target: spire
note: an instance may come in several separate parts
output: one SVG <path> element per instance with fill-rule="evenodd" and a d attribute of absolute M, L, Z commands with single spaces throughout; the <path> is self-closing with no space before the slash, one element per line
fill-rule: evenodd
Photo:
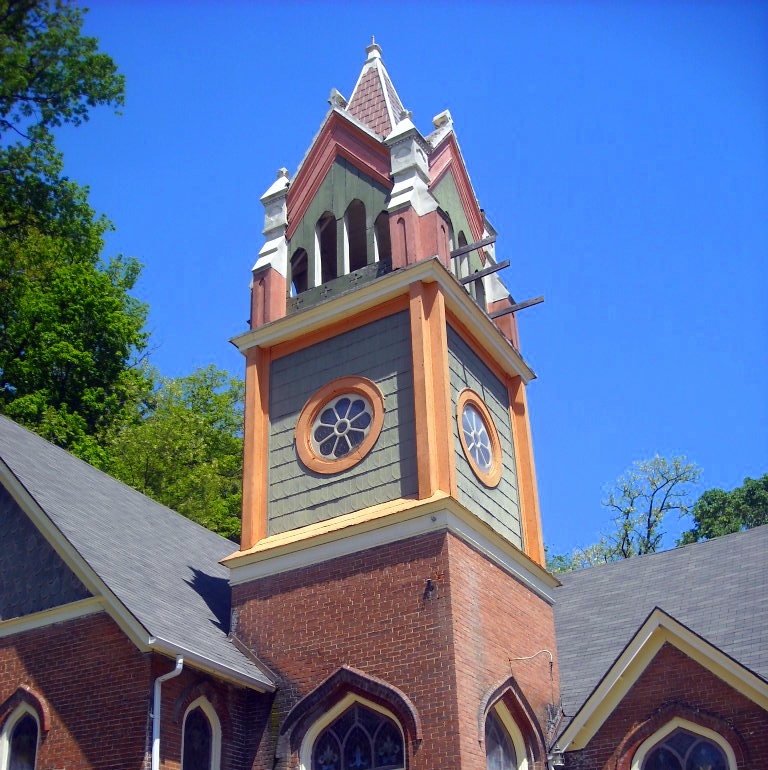
<path fill-rule="evenodd" d="M 381 57 L 381 49 L 372 36 L 371 44 L 366 48 L 367 57 L 346 109 L 354 117 L 363 123 L 380 136 L 387 136 L 401 120 L 404 108 L 387 72 Z"/>

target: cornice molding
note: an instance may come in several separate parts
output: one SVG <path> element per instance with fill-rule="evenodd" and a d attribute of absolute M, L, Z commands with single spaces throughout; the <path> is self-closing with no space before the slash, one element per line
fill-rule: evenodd
<path fill-rule="evenodd" d="M 230 585 L 236 585 L 350 555 L 368 549 L 435 532 L 449 532 L 468 544 L 547 602 L 553 604 L 553 591 L 559 582 L 520 550 L 479 519 L 450 495 L 440 492 L 424 500 L 401 499 L 266 538 L 247 551 L 238 551 L 221 561 L 230 568 Z"/>
<path fill-rule="evenodd" d="M 537 376 L 491 319 L 477 305 L 462 285 L 446 270 L 437 257 L 431 257 L 404 268 L 396 270 L 354 290 L 297 313 L 281 318 L 231 339 L 232 343 L 243 353 L 254 347 L 268 348 L 298 338 L 330 324 L 347 318 L 406 294 L 416 281 L 437 282 L 445 298 L 446 308 L 484 348 L 502 371 L 511 376 L 520 376 L 525 385 Z"/>

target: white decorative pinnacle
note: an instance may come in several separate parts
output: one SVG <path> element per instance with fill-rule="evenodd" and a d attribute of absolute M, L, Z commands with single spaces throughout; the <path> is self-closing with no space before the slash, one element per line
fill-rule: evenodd
<path fill-rule="evenodd" d="M 288 245 L 285 236 L 287 225 L 287 195 L 290 184 L 289 174 L 286 168 L 279 168 L 275 181 L 260 198 L 264 208 L 264 224 L 263 233 L 266 239 L 264 244 L 260 250 L 258 259 L 253 269 L 270 266 L 283 275 L 287 275 L 287 261 Z"/>

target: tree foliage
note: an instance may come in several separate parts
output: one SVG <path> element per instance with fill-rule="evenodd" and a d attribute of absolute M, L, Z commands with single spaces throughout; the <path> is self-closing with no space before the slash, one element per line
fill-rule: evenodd
<path fill-rule="evenodd" d="M 99 105 L 122 105 L 124 82 L 111 58 L 99 52 L 96 39 L 81 35 L 83 11 L 62 0 L 0 0 L 0 297 L 0 411 L 94 463 L 103 465 L 106 459 L 101 445 L 110 431 L 135 410 L 137 401 L 149 388 L 149 380 L 136 363 L 147 342 L 143 330 L 147 309 L 129 295 L 140 270 L 136 260 L 119 258 L 104 262 L 100 257 L 108 221 L 95 215 L 87 200 L 87 190 L 63 175 L 63 158 L 56 148 L 52 130 L 65 124 L 78 125 L 87 120 L 90 109 Z"/>
<path fill-rule="evenodd" d="M 664 533 L 663 522 L 668 513 L 676 512 L 681 516 L 689 513 L 692 488 L 700 478 L 701 470 L 683 457 L 664 458 L 657 455 L 650 460 L 638 461 L 620 477 L 601 503 L 612 512 L 613 528 L 596 543 L 587 547 L 575 549 L 571 556 L 557 555 L 548 558 L 548 568 L 556 573 L 612 562 L 657 551 L 661 545 Z"/>
<path fill-rule="evenodd" d="M 209 367 L 175 379 L 161 379 L 140 420 L 122 428 L 106 446 L 110 457 L 109 472 L 134 488 L 208 528 L 234 540 L 240 536 L 243 383 L 214 367 Z"/>
<path fill-rule="evenodd" d="M 694 524 L 692 528 L 684 533 L 678 543 L 680 545 L 711 539 L 723 535 L 748 529 L 768 523 L 768 473 L 758 479 L 746 478 L 742 486 L 729 492 L 716 488 L 705 491 L 693 507 L 691 512 Z"/>

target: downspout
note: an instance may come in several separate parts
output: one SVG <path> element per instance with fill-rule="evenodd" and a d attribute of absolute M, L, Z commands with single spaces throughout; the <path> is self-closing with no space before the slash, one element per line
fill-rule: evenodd
<path fill-rule="evenodd" d="M 151 770 L 159 770 L 160 760 L 160 733 L 161 699 L 161 689 L 162 683 L 181 674 L 183 666 L 183 656 L 177 656 L 175 668 L 171 671 L 156 678 L 153 688 L 152 731 Z"/>

